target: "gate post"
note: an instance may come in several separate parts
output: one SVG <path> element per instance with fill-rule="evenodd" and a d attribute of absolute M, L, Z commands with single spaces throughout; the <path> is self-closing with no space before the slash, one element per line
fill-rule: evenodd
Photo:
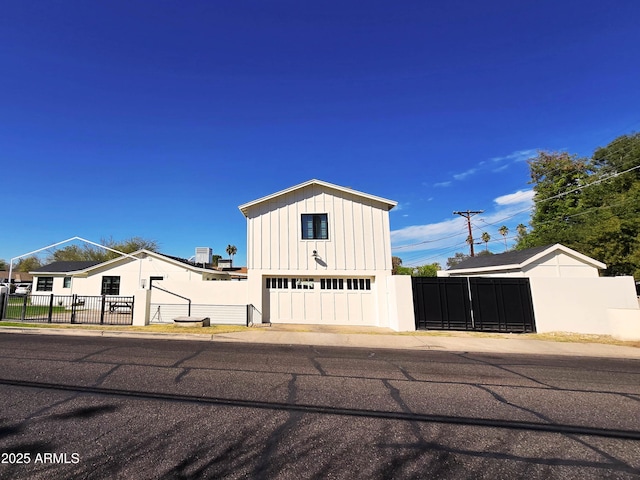
<path fill-rule="evenodd" d="M 104 318 L 106 303 L 106 295 L 102 295 L 101 304 L 100 325 L 104 324 Z"/>
<path fill-rule="evenodd" d="M 50 298 L 48 314 L 48 323 L 52 323 L 52 312 L 54 300 L 54 294 L 50 294 Z"/>
<path fill-rule="evenodd" d="M 72 304 L 71 319 L 70 323 L 75 323 L 76 313 L 77 298 L 77 294 L 73 294 L 72 299 Z"/>
<path fill-rule="evenodd" d="M 21 321 L 25 322 L 26 314 L 27 301 L 28 295 L 25 295 L 23 301 L 21 316 Z"/>
<path fill-rule="evenodd" d="M 149 324 L 151 301 L 151 290 L 141 289 L 135 292 L 132 305 L 132 325 L 137 326 L 144 326 Z"/>

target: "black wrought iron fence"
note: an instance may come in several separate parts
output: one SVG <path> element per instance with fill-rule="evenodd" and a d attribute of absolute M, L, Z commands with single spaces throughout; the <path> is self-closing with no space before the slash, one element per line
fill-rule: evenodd
<path fill-rule="evenodd" d="M 133 320 L 134 296 L 112 296 L 108 295 L 98 296 L 70 295 L 66 296 L 58 295 L 13 295 L 7 295 L 4 304 L 4 308 L 0 308 L 2 320 L 41 323 L 91 324 L 102 325 L 131 325 Z"/>

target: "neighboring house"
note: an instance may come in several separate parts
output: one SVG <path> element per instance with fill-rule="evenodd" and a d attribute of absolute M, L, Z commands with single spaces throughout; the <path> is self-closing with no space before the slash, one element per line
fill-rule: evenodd
<path fill-rule="evenodd" d="M 169 279 L 184 282 L 199 282 L 217 280 L 231 280 L 231 276 L 226 272 L 216 270 L 211 265 L 203 267 L 187 260 L 146 250 L 142 250 L 104 262 L 86 261 L 66 261 L 56 262 L 39 268 L 31 272 L 34 276 L 32 294 L 79 295 L 89 296 L 102 295 L 116 295 L 131 296 L 139 289 L 150 288 L 151 283 Z"/>
<path fill-rule="evenodd" d="M 389 212 L 397 202 L 318 180 L 311 180 L 239 206 L 247 221 L 248 299 L 262 313 L 262 322 L 389 326 L 389 294 L 392 265 L 389 219 Z"/>
<path fill-rule="evenodd" d="M 18 272 L 14 270 L 11 275 L 12 275 L 12 283 L 16 284 L 19 283 L 29 283 L 33 281 L 33 277 L 30 273 L 24 272 Z M 9 283 L 9 270 L 0 270 L 0 283 Z"/>
<path fill-rule="evenodd" d="M 504 277 L 508 276 L 523 277 L 567 277 L 594 278 L 599 276 L 599 271 L 607 268 L 605 264 L 560 244 L 539 247 L 493 255 L 483 255 L 470 258 L 447 270 L 438 272 L 438 276 L 443 277 L 466 276 L 485 276 Z"/>

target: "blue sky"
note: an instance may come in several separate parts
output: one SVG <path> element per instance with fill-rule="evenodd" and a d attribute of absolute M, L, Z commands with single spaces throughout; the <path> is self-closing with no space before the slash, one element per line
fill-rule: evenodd
<path fill-rule="evenodd" d="M 126 239 L 135 235 L 159 241 L 162 253 L 190 257 L 197 246 L 209 246 L 222 255 L 227 244 L 237 245 L 236 265 L 246 262 L 246 221 L 236 206 L 315 177 L 400 202 L 391 215 L 393 251 L 409 265 L 443 261 L 457 251 L 466 251 L 466 220 L 451 214 L 455 210 L 486 210 L 474 219 L 474 236 L 486 231 L 492 234 L 491 251 L 505 250 L 496 228 L 527 223 L 531 197 L 526 159 L 538 149 L 565 150 L 585 156 L 620 135 L 640 130 L 639 1 L 410 1 L 144 1 L 23 1 L 3 2 L 0 23 L 0 150 L 4 189 L 0 244 L 0 258 L 7 259 L 70 237 Z"/>

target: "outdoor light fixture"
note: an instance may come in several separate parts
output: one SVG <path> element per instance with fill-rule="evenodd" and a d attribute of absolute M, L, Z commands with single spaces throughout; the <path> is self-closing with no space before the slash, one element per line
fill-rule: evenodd
<path fill-rule="evenodd" d="M 315 250 L 313 250 L 312 255 L 312 257 L 317 258 L 318 256 L 318 252 Z"/>

